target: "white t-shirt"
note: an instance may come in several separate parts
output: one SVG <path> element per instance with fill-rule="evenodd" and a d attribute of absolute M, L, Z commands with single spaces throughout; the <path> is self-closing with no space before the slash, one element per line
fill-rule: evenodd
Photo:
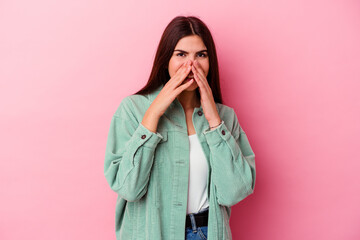
<path fill-rule="evenodd" d="M 207 197 L 207 189 L 208 169 L 208 164 L 204 153 L 200 143 L 196 134 L 192 134 L 194 135 L 189 135 L 190 149 L 190 162 L 189 177 L 187 210 L 187 214 L 192 213 L 196 213 L 201 210 L 209 206 L 209 203 Z"/>

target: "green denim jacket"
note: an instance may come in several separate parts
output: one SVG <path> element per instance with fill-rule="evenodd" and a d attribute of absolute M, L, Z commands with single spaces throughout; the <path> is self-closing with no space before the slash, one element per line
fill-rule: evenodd
<path fill-rule="evenodd" d="M 129 240 L 138 240 L 142 239 L 155 240 L 184 240 L 188 191 L 189 163 L 189 142 L 184 109 L 178 100 L 174 100 L 159 120 L 156 134 L 149 130 L 141 124 L 144 114 L 163 86 L 162 84 L 156 91 L 144 96 L 136 94 L 124 97 L 112 118 L 106 146 L 104 172 L 106 179 L 112 190 L 119 194 L 116 202 L 115 225 L 116 239 Z M 209 207 L 208 230 L 208 240 L 232 239 L 229 223 L 231 207 L 254 192 L 255 180 L 255 156 L 252 150 L 247 137 L 240 125 L 233 109 L 223 104 L 215 103 L 222 122 L 217 128 L 210 130 L 201 106 L 194 109 L 192 118 L 195 130 L 209 164 L 209 176 L 207 180 Z"/>

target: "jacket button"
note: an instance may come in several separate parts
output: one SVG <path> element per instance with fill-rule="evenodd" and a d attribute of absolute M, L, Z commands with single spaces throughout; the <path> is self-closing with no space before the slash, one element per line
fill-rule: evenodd
<path fill-rule="evenodd" d="M 222 135 L 225 135 L 225 131 L 223 129 L 222 131 Z"/>
<path fill-rule="evenodd" d="M 144 139 L 146 138 L 146 135 L 142 135 L 141 138 Z"/>
<path fill-rule="evenodd" d="M 201 110 L 200 110 L 197 112 L 199 116 L 203 116 L 201 115 L 203 114 Z"/>

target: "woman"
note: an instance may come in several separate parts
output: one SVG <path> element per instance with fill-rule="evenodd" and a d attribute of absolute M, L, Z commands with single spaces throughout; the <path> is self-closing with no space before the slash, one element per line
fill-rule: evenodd
<path fill-rule="evenodd" d="M 242 200 L 254 191 L 255 181 L 255 157 L 245 133 L 241 127 L 233 109 L 223 104 L 220 89 L 217 58 L 215 47 L 210 31 L 202 21 L 195 17 L 178 16 L 169 23 L 162 36 L 157 50 L 151 74 L 146 86 L 134 94 L 126 97 L 122 100 L 111 121 L 106 150 L 104 170 L 106 178 L 110 186 L 118 195 L 116 206 L 116 239 L 148 239 L 153 240 L 166 239 L 204 239 L 219 240 L 232 238 L 229 223 L 231 207 Z"/>

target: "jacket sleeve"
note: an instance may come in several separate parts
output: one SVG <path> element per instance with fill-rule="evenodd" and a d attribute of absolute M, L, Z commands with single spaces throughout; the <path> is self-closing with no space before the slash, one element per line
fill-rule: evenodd
<path fill-rule="evenodd" d="M 256 175 L 255 166 L 255 155 L 252 150 L 247 137 L 240 125 L 233 109 L 233 122 L 232 131 L 230 131 L 223 121 L 217 128 L 210 130 L 208 129 L 204 131 L 204 134 L 210 149 L 210 161 L 212 172 L 211 178 L 215 186 L 216 198 L 220 205 L 231 206 L 236 204 L 254 192 Z"/>
<path fill-rule="evenodd" d="M 105 154 L 104 172 L 106 179 L 112 190 L 116 192 L 124 199 L 131 202 L 139 200 L 146 192 L 148 184 L 156 146 L 160 142 L 163 137 L 160 133 L 155 133 L 149 130 L 138 121 L 132 112 L 131 99 L 124 98 L 119 107 L 113 116 L 110 125 L 110 129 L 108 135 Z"/>

